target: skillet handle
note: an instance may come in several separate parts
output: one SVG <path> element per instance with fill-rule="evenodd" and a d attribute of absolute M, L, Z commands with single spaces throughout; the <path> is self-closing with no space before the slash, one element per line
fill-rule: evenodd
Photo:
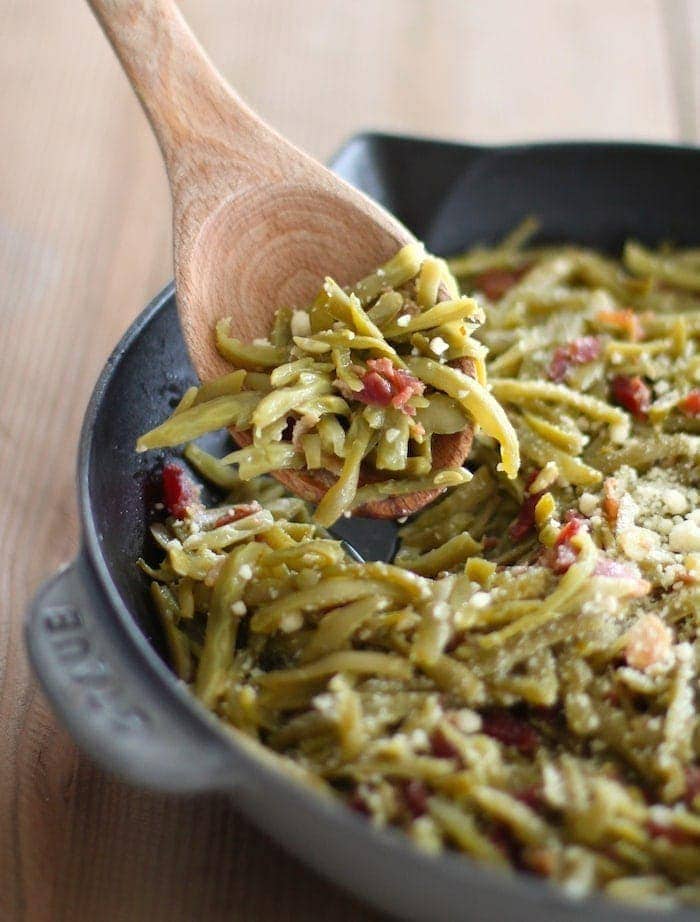
<path fill-rule="evenodd" d="M 25 626 L 25 637 L 31 662 L 51 706 L 82 749 L 102 767 L 135 784 L 163 791 L 184 792 L 230 789 L 234 782 L 230 770 L 230 751 L 218 730 L 184 707 L 175 690 L 162 677 L 146 671 L 133 640 L 126 635 L 109 612 L 84 557 L 80 555 L 41 587 L 31 606 Z"/>

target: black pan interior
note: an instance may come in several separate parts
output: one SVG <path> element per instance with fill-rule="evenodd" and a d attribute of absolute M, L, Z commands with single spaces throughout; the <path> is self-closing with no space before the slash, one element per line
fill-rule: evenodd
<path fill-rule="evenodd" d="M 652 146 L 567 144 L 488 149 L 368 134 L 351 141 L 334 161 L 336 172 L 386 205 L 436 252 L 448 255 L 474 243 L 495 241 L 528 214 L 537 214 L 543 225 L 543 239 L 572 240 L 614 251 L 628 235 L 652 243 L 663 240 L 700 243 L 700 151 Z M 137 436 L 162 420 L 194 378 L 181 336 L 173 296 L 165 294 L 158 309 L 138 320 L 108 366 L 94 411 L 88 457 L 89 504 L 106 566 L 126 605 L 147 637 L 162 652 L 160 633 L 148 606 L 147 583 L 134 566 L 136 558 L 148 550 L 148 507 L 154 497 L 154 474 L 164 454 L 135 455 L 133 448 Z M 219 448 L 215 437 L 208 447 Z"/>

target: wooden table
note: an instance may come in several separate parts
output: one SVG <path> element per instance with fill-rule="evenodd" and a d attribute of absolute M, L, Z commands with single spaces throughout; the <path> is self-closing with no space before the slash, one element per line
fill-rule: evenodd
<path fill-rule="evenodd" d="M 155 143 L 110 50 L 80 0 L 5 0 L 0 9 L 2 171 L 0 177 L 0 491 L 0 534 L 3 540 L 0 575 L 0 916 L 4 922 L 132 922 L 168 920 L 365 920 L 378 918 L 306 871 L 249 826 L 226 799 L 165 797 L 135 790 L 107 775 L 81 756 L 51 714 L 30 674 L 22 645 L 22 619 L 27 600 L 40 581 L 73 553 L 78 542 L 73 481 L 77 432 L 93 382 L 115 341 L 171 273 L 167 190 Z M 700 4 L 692 0 L 417 0 L 186 0 L 184 10 L 221 69 L 265 118 L 311 153 L 325 159 L 351 132 L 370 127 L 471 140 L 589 137 L 698 141 L 700 128 Z"/>

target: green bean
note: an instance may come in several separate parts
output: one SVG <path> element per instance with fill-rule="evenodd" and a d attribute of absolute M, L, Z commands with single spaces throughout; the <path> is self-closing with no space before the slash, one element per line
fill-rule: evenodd
<path fill-rule="evenodd" d="M 217 348 L 221 355 L 235 367 L 253 371 L 271 367 L 277 367 L 286 361 L 286 349 L 280 346 L 266 345 L 257 345 L 246 343 L 228 334 L 230 326 L 230 318 L 218 322 L 216 326 L 216 340 Z"/>
<path fill-rule="evenodd" d="M 314 518 L 321 526 L 330 526 L 341 516 L 344 511 L 350 508 L 357 491 L 361 463 L 368 448 L 371 436 L 370 428 L 362 417 L 356 417 L 348 433 L 344 462 L 341 472 L 337 480 L 327 492 L 319 504 Z"/>
<path fill-rule="evenodd" d="M 219 459 L 205 451 L 194 443 L 189 443 L 184 450 L 184 456 L 193 467 L 207 480 L 224 490 L 231 491 L 241 483 L 240 478 L 236 470 L 225 464 Z"/>
<path fill-rule="evenodd" d="M 213 431 L 229 426 L 249 427 L 253 413 L 258 401 L 258 395 L 254 393 L 242 393 L 235 395 L 218 397 L 205 403 L 194 406 L 172 417 L 139 438 L 135 448 L 139 453 L 153 448 L 174 447 Z"/>

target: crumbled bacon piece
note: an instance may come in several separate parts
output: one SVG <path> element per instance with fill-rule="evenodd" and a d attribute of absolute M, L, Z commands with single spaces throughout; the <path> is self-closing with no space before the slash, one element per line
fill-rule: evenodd
<path fill-rule="evenodd" d="M 651 391 L 647 384 L 638 376 L 617 375 L 613 378 L 611 386 L 612 398 L 614 402 L 623 407 L 635 417 L 640 420 L 646 420 L 651 403 Z"/>
<path fill-rule="evenodd" d="M 427 803 L 429 792 L 424 782 L 419 779 L 412 779 L 401 783 L 401 792 L 407 808 L 414 818 L 418 818 L 426 813 L 428 808 Z"/>
<path fill-rule="evenodd" d="M 540 738 L 538 732 L 526 721 L 517 717 L 505 710 L 491 712 L 482 716 L 482 732 L 506 745 L 516 747 L 522 754 L 533 755 L 539 744 Z"/>
<path fill-rule="evenodd" d="M 350 808 L 355 812 L 367 817 L 371 816 L 371 811 L 366 801 L 359 790 L 355 790 L 349 801 Z"/>
<path fill-rule="evenodd" d="M 542 805 L 542 790 L 540 786 L 534 784 L 513 793 L 513 795 L 516 799 L 536 812 Z"/>
<path fill-rule="evenodd" d="M 262 506 L 256 501 L 246 504 L 241 504 L 234 506 L 221 516 L 215 521 L 213 527 L 216 528 L 233 523 L 245 517 L 261 511 Z"/>
<path fill-rule="evenodd" d="M 694 837 L 687 831 L 677 827 L 664 825 L 653 820 L 647 821 L 647 829 L 651 838 L 657 838 L 661 837 L 667 839 L 671 844 L 678 845 L 683 845 L 690 844 L 694 841 Z"/>
<path fill-rule="evenodd" d="M 669 627 L 655 614 L 646 614 L 637 621 L 627 633 L 625 649 L 625 657 L 628 664 L 634 668 L 644 672 L 656 664 L 665 660 L 670 653 L 673 641 L 673 634 Z"/>
<path fill-rule="evenodd" d="M 688 416 L 695 417 L 700 416 L 700 389 L 691 390 L 680 402 L 679 406 L 683 413 Z"/>
<path fill-rule="evenodd" d="M 614 560 L 602 554 L 596 563 L 594 575 L 614 578 L 627 579 L 635 579 L 639 577 L 639 572 L 637 567 L 633 564 Z"/>
<path fill-rule="evenodd" d="M 588 520 L 572 509 L 565 514 L 565 522 L 562 526 L 556 538 L 555 544 L 559 545 L 570 542 L 574 536 L 588 529 Z"/>
<path fill-rule="evenodd" d="M 489 300 L 494 301 L 500 300 L 526 273 L 530 267 L 530 263 L 518 269 L 509 270 L 501 269 L 494 269 L 483 272 L 474 280 L 474 286 L 484 293 Z"/>
<path fill-rule="evenodd" d="M 588 521 L 576 512 L 570 511 L 566 515 L 566 520 L 559 532 L 553 546 L 546 549 L 540 558 L 541 564 L 550 568 L 555 574 L 560 575 L 566 573 L 571 566 L 576 562 L 578 553 L 571 543 L 571 539 L 583 530 L 588 530 Z"/>
<path fill-rule="evenodd" d="M 526 537 L 530 531 L 534 528 L 535 522 L 535 508 L 543 493 L 529 494 L 524 499 L 518 517 L 511 523 L 508 529 L 508 533 L 511 539 L 515 542 L 519 541 Z"/>
<path fill-rule="evenodd" d="M 602 554 L 595 563 L 594 576 L 599 576 L 627 580 L 630 584 L 626 594 L 631 597 L 641 597 L 647 595 L 651 589 L 651 584 L 640 576 L 638 568 L 633 564 L 614 560 Z"/>
<path fill-rule="evenodd" d="M 511 539 L 515 542 L 522 540 L 531 530 L 535 524 L 535 508 L 539 500 L 543 496 L 543 492 L 529 493 L 531 487 L 541 472 L 539 469 L 535 469 L 528 478 L 525 485 L 525 496 L 518 516 L 510 525 L 508 529 L 508 533 Z"/>
<path fill-rule="evenodd" d="M 636 342 L 642 339 L 645 334 L 640 318 L 634 311 L 628 308 L 617 310 L 601 310 L 596 315 L 596 320 L 601 323 L 627 334 L 631 341 Z"/>
<path fill-rule="evenodd" d="M 563 710 L 561 704 L 556 704 L 549 706 L 535 706 L 530 708 L 530 713 L 532 718 L 542 722 L 550 727 L 554 727 L 561 722 L 563 715 Z"/>
<path fill-rule="evenodd" d="M 549 548 L 540 556 L 540 564 L 551 569 L 554 574 L 559 575 L 564 575 L 577 560 L 577 554 L 575 550 L 568 542 L 564 544 L 556 544 L 551 548 Z"/>
<path fill-rule="evenodd" d="M 615 494 L 615 490 L 618 482 L 613 478 L 607 477 L 604 482 L 604 498 L 602 504 L 603 512 L 609 525 L 614 526 L 617 521 L 620 503 Z"/>
<path fill-rule="evenodd" d="M 510 857 L 510 851 L 513 840 L 512 834 L 509 828 L 502 823 L 494 824 L 493 828 L 489 830 L 488 835 L 490 840 L 506 857 Z"/>
<path fill-rule="evenodd" d="M 415 415 L 415 409 L 407 404 L 413 395 L 421 396 L 424 389 L 424 384 L 408 372 L 395 366 L 388 358 L 383 357 L 379 359 L 368 359 L 367 364 L 368 370 L 362 378 L 363 389 L 352 394 L 353 399 L 374 406 L 392 406 L 403 411 L 410 416 Z"/>
<path fill-rule="evenodd" d="M 163 501 L 168 512 L 177 518 L 182 518 L 189 507 L 199 502 L 200 490 L 180 465 L 173 463 L 168 463 L 163 466 L 162 477 Z"/>
<path fill-rule="evenodd" d="M 575 339 L 570 342 L 555 349 L 548 371 L 549 378 L 557 383 L 565 380 L 571 368 L 595 360 L 601 353 L 601 343 L 599 338 L 595 336 L 584 336 Z"/>
<path fill-rule="evenodd" d="M 459 751 L 450 740 L 448 740 L 443 731 L 438 727 L 432 733 L 430 739 L 430 746 L 431 754 L 439 758 L 462 759 Z"/>

